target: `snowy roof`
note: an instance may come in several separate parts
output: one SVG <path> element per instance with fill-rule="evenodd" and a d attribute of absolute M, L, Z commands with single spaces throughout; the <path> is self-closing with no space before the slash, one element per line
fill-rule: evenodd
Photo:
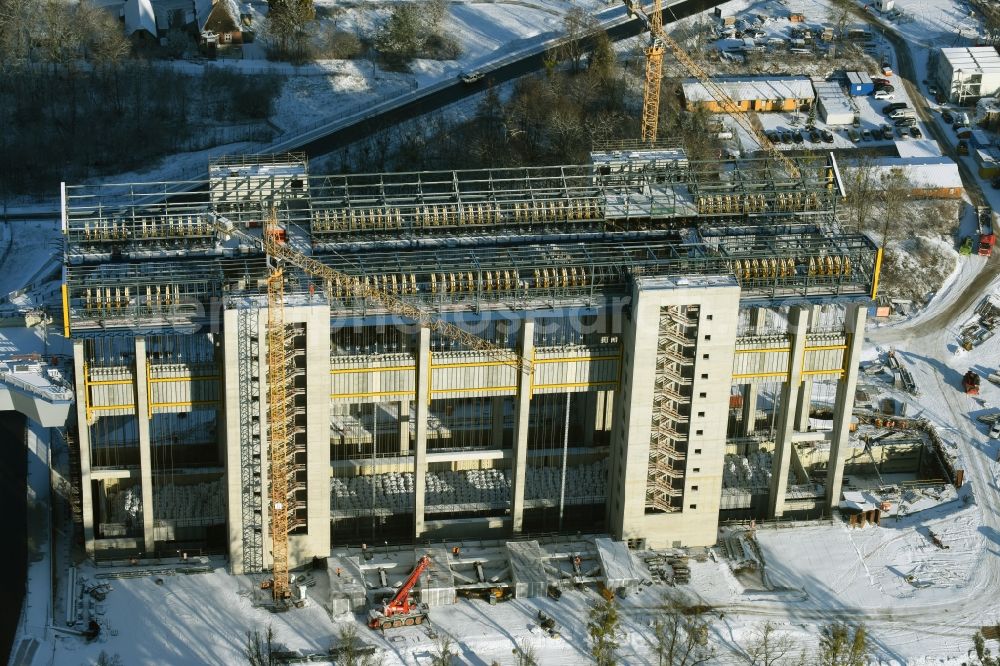
<path fill-rule="evenodd" d="M 874 160 L 876 170 L 886 172 L 895 168 L 901 169 L 904 175 L 913 187 L 919 189 L 962 188 L 963 185 L 957 164 L 949 157 L 881 158 Z"/>
<path fill-rule="evenodd" d="M 200 30 L 204 27 L 211 13 L 214 4 L 213 0 L 194 0 L 196 17 L 199 29 Z"/>
<path fill-rule="evenodd" d="M 937 157 L 942 155 L 940 148 L 936 140 L 930 139 L 916 139 L 914 140 L 896 141 L 895 145 L 898 155 L 903 158 L 926 157 Z"/>
<path fill-rule="evenodd" d="M 843 498 L 839 504 L 839 508 L 843 510 L 862 512 L 879 508 L 881 504 L 880 500 L 868 492 L 854 491 L 846 491 L 841 494 Z"/>
<path fill-rule="evenodd" d="M 836 82 L 821 80 L 813 80 L 812 85 L 815 91 L 816 96 L 822 103 L 824 109 L 829 113 L 848 113 L 853 115 L 854 111 L 849 101 L 840 84 Z"/>
<path fill-rule="evenodd" d="M 713 81 L 717 84 L 735 100 L 758 100 L 809 99 L 813 97 L 812 85 L 807 77 L 788 76 L 767 78 L 755 77 L 726 77 L 714 78 Z M 684 97 L 689 102 L 715 101 L 715 97 L 703 84 L 693 79 L 686 79 L 682 85 Z"/>
<path fill-rule="evenodd" d="M 1000 72 L 1000 55 L 994 47 L 951 47 L 941 49 L 941 54 L 949 63 L 953 71 L 961 69 L 965 72 L 984 71 Z"/>
<path fill-rule="evenodd" d="M 127 0 L 124 7 L 124 12 L 126 31 L 126 35 L 131 35 L 140 30 L 145 30 L 154 36 L 157 34 L 156 22 L 151 0 Z"/>
<path fill-rule="evenodd" d="M 847 76 L 849 83 L 854 84 L 867 85 L 873 83 L 869 75 L 865 72 L 847 72 Z"/>

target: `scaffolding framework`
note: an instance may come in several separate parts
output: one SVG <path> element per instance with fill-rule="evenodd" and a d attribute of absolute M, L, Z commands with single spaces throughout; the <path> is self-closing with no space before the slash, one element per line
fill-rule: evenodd
<path fill-rule="evenodd" d="M 260 573 L 264 570 L 263 551 L 263 505 L 260 401 L 258 309 L 250 307 L 239 308 L 237 316 L 237 335 L 239 378 L 240 450 L 243 568 L 246 573 Z"/>

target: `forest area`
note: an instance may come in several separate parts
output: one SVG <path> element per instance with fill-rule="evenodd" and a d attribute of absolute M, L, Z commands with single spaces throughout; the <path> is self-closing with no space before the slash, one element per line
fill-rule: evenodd
<path fill-rule="evenodd" d="M 201 77 L 183 74 L 163 64 L 136 56 L 119 23 L 109 14 L 86 2 L 68 3 L 55 0 L 0 0 L 0 125 L 6 129 L 0 136 L 0 202 L 26 195 L 53 194 L 62 180 L 78 180 L 130 170 L 172 153 L 205 148 L 218 143 L 269 140 L 272 130 L 265 124 L 284 80 L 276 75 L 245 75 L 211 67 Z"/>

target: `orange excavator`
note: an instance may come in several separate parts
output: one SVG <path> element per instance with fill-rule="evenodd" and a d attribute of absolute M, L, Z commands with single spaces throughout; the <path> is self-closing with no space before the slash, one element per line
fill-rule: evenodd
<path fill-rule="evenodd" d="M 382 604 L 381 608 L 372 608 L 369 613 L 369 627 L 373 629 L 385 629 L 422 624 L 427 617 L 428 608 L 425 603 L 417 603 L 410 596 L 410 592 L 430 563 L 430 558 L 425 555 L 419 559 L 413 571 L 393 597 Z"/>

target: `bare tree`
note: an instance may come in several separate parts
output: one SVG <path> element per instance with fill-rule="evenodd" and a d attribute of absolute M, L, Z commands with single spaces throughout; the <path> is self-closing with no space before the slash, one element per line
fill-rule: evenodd
<path fill-rule="evenodd" d="M 512 651 L 514 655 L 516 666 L 538 666 L 537 656 L 534 648 L 527 640 L 521 639 Z"/>
<path fill-rule="evenodd" d="M 449 636 L 440 636 L 437 640 L 435 653 L 431 655 L 431 666 L 451 666 L 453 659 L 457 654 L 454 650 L 453 642 Z"/>
<path fill-rule="evenodd" d="M 273 626 L 269 625 L 262 633 L 260 629 L 246 632 L 246 642 L 244 648 L 244 656 L 250 666 L 277 666 L 278 661 L 273 655 L 276 648 L 273 639 Z"/>
<path fill-rule="evenodd" d="M 680 599 L 666 598 L 661 610 L 653 624 L 653 645 L 659 666 L 694 666 L 708 662 L 716 656 L 715 651 L 707 645 L 709 623 L 700 616 L 688 610 Z"/>
<path fill-rule="evenodd" d="M 861 158 L 856 164 L 849 169 L 845 179 L 845 184 L 847 203 L 852 212 L 851 219 L 859 230 L 867 229 L 876 204 L 876 190 L 878 186 L 878 180 L 875 163 L 867 156 Z"/>
<path fill-rule="evenodd" d="M 357 626 L 352 622 L 342 626 L 337 633 L 337 663 L 346 666 L 375 666 L 377 662 L 374 655 L 362 649 L 364 644 L 358 635 Z"/>
<path fill-rule="evenodd" d="M 885 248 L 889 243 L 891 230 L 898 225 L 904 214 L 906 206 L 912 195 L 912 186 L 901 168 L 894 168 L 881 174 L 878 183 L 878 199 L 882 209 L 883 224 L 881 231 L 881 247 Z"/>
<path fill-rule="evenodd" d="M 314 20 L 316 15 L 313 0 L 269 0 L 269 10 L 266 22 L 267 31 L 275 41 L 279 56 L 299 60 L 305 56 L 305 41 L 308 35 L 308 26 Z"/>
<path fill-rule="evenodd" d="M 84 56 L 92 60 L 99 65 L 117 65 L 129 55 L 131 46 L 117 22 L 108 12 L 98 8 L 88 1 L 81 1 L 77 8 L 77 26 L 81 33 Z"/>
<path fill-rule="evenodd" d="M 798 647 L 797 642 L 788 635 L 779 633 L 776 625 L 769 621 L 752 632 L 748 643 L 743 649 L 743 657 L 749 666 L 776 666 L 784 662 Z"/>
<path fill-rule="evenodd" d="M 595 18 L 580 7 L 574 7 L 568 11 L 564 17 L 563 22 L 566 38 L 566 42 L 559 48 L 558 57 L 570 61 L 574 72 L 579 71 L 582 59 L 587 51 L 585 40 L 590 34 L 597 31 L 598 24 Z"/>
<path fill-rule="evenodd" d="M 37 0 L 0 0 L 0 67 L 5 69 L 22 64 L 31 60 L 34 46 L 33 34 L 36 30 L 40 6 Z"/>

